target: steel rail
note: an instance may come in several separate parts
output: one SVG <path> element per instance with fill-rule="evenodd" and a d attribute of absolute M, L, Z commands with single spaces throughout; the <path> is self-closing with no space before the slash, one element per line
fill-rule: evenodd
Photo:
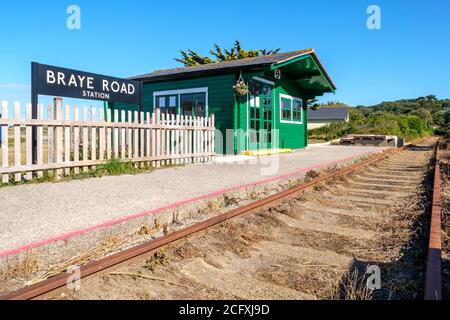
<path fill-rule="evenodd" d="M 320 177 L 309 182 L 299 184 L 286 190 L 281 192 L 220 215 L 169 234 L 107 257 L 89 263 L 80 267 L 80 277 L 84 278 L 132 259 L 155 250 L 161 247 L 203 230 L 221 223 L 238 216 L 270 208 L 282 201 L 295 197 L 298 193 L 314 186 L 320 183 L 334 179 L 339 176 L 345 175 L 363 167 L 405 150 L 406 148 L 392 149 L 357 163 L 327 174 Z M 28 300 L 33 299 L 65 286 L 73 276 L 69 273 L 63 272 L 63 273 L 43 281 L 2 296 L 0 296 L 0 300 Z"/>
<path fill-rule="evenodd" d="M 430 233 L 426 271 L 425 292 L 425 300 L 442 300 L 442 237 L 441 232 L 442 228 L 441 223 L 442 216 L 441 195 L 441 183 L 440 160 L 439 141 L 436 146 L 433 194 L 431 218 L 430 229 Z"/>

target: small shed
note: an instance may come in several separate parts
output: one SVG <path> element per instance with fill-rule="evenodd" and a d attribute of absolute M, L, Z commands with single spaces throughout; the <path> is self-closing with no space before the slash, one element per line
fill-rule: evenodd
<path fill-rule="evenodd" d="M 156 71 L 130 78 L 143 81 L 143 111 L 151 112 L 158 107 L 163 113 L 205 117 L 215 113 L 216 127 L 222 134 L 216 134 L 216 153 L 239 153 L 243 151 L 280 148 L 300 149 L 307 146 L 307 126 L 308 120 L 307 101 L 327 93 L 334 93 L 336 88 L 322 65 L 313 49 L 296 51 L 212 64 Z M 118 104 L 108 104 L 111 109 L 137 110 L 137 106 Z M 237 93 L 234 87 L 240 80 L 244 81 L 248 89 L 245 94 Z"/>
<path fill-rule="evenodd" d="M 322 127 L 332 123 L 343 122 L 347 123 L 350 121 L 349 108 L 347 107 L 323 106 L 316 110 L 308 109 L 308 130 L 310 130 Z"/>

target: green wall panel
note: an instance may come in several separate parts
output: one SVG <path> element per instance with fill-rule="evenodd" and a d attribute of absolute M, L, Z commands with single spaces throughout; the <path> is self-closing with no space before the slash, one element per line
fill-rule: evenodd
<path fill-rule="evenodd" d="M 153 93 L 157 91 L 177 90 L 208 87 L 208 100 L 209 114 L 214 113 L 216 120 L 216 128 L 220 130 L 225 139 L 227 129 L 240 129 L 243 134 L 239 135 L 235 132 L 234 143 L 234 152 L 240 152 L 247 149 L 247 140 L 246 136 L 247 126 L 247 97 L 235 97 L 232 87 L 239 76 L 238 74 L 230 74 L 226 75 L 220 75 L 187 79 L 166 81 L 144 83 L 143 90 L 144 99 L 143 100 L 145 112 L 153 112 Z M 306 108 L 303 108 L 302 114 L 303 124 L 295 124 L 281 123 L 280 118 L 280 103 L 279 94 L 284 94 L 303 99 L 305 98 L 298 86 L 293 82 L 274 79 L 271 72 L 267 72 L 267 74 L 253 72 L 243 74 L 244 79 L 248 81 L 255 76 L 259 76 L 271 81 L 275 82 L 273 102 L 274 112 L 273 127 L 279 130 L 279 136 L 278 147 L 283 148 L 291 148 L 295 149 L 307 147 L 307 141 Z M 116 104 L 113 108 L 137 111 L 137 106 L 133 106 L 120 104 Z M 221 153 L 225 151 L 221 146 L 225 146 L 225 141 L 220 142 L 216 141 L 216 146 L 217 152 Z M 304 107 L 307 102 L 303 100 Z"/>

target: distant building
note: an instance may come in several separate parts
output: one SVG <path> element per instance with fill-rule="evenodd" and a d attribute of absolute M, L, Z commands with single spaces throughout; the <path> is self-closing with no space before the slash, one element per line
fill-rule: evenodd
<path fill-rule="evenodd" d="M 320 107 L 318 110 L 308 109 L 308 130 L 310 130 L 322 127 L 332 123 L 340 122 L 344 122 L 348 123 L 350 119 L 349 112 L 349 107 Z"/>

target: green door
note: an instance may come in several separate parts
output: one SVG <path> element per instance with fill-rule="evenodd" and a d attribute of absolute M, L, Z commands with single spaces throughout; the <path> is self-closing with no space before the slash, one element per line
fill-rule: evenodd
<path fill-rule="evenodd" d="M 252 93 L 249 97 L 249 129 L 248 133 L 249 137 L 249 150 L 269 149 L 272 147 L 273 131 L 273 119 L 274 115 L 273 108 L 273 87 L 269 84 L 258 82 L 257 84 L 252 86 Z"/>

